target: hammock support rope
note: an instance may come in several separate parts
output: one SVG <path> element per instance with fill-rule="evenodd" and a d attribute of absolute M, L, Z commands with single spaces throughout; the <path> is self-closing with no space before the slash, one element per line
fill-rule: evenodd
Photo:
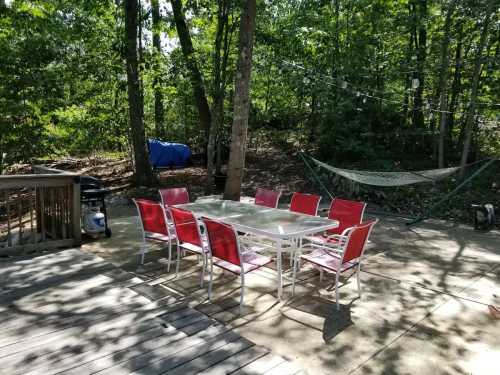
<path fill-rule="evenodd" d="M 403 186 L 417 183 L 430 182 L 434 183 L 439 180 L 447 177 L 458 171 L 460 167 L 445 168 L 411 172 L 379 172 L 351 170 L 333 167 L 301 152 L 299 154 L 314 178 L 320 185 L 323 190 L 333 199 L 333 195 L 326 187 L 320 177 L 311 166 L 311 162 L 331 172 L 353 181 L 363 184 L 387 187 Z M 416 218 L 405 224 L 408 226 L 418 223 L 429 218 L 432 212 L 460 190 L 498 159 L 484 159 L 468 164 L 469 166 L 487 161 L 476 171 L 458 185 L 427 210 L 427 213 Z"/>
<path fill-rule="evenodd" d="M 466 179 L 464 180 L 456 187 L 428 209 L 426 215 L 423 215 L 405 224 L 408 226 L 418 223 L 429 218 L 432 212 L 439 206 L 464 187 L 468 183 L 497 160 L 498 159 L 491 159 L 486 163 L 484 164 L 476 171 Z"/>

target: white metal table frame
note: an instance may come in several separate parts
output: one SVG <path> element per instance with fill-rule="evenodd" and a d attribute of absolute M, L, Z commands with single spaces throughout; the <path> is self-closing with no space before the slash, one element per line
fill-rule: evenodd
<path fill-rule="evenodd" d="M 304 237 L 315 233 L 319 233 L 327 230 L 337 228 L 339 224 L 338 221 L 325 218 L 313 217 L 303 214 L 292 212 L 285 210 L 272 208 L 262 207 L 261 211 L 263 214 L 267 212 L 283 212 L 301 216 L 307 219 L 315 218 L 320 219 L 324 224 L 299 230 L 288 232 L 282 230 L 278 233 L 253 227 L 249 225 L 244 225 L 238 222 L 238 219 L 250 216 L 247 214 L 235 212 L 232 214 L 225 216 L 210 215 L 207 211 L 202 212 L 192 208 L 208 202 L 198 202 L 179 205 L 175 206 L 183 209 L 190 210 L 197 217 L 204 216 L 211 219 L 218 220 L 231 225 L 238 231 L 269 239 L 276 243 L 277 279 L 277 294 L 279 299 L 282 299 L 283 289 L 282 254 L 288 252 L 293 252 L 295 249 L 283 250 L 283 242 L 286 241 L 301 243 Z M 244 203 L 229 201 L 234 203 L 235 207 L 242 205 L 248 205 L 248 203 Z"/>

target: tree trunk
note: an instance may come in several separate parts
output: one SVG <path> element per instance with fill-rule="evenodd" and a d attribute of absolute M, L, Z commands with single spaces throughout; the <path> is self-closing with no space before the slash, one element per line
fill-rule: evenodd
<path fill-rule="evenodd" d="M 250 85 L 252 58 L 253 41 L 255 29 L 256 15 L 256 0 L 247 0 L 242 3 L 242 10 L 240 22 L 239 50 L 237 70 L 235 83 L 234 106 L 232 132 L 230 154 L 228 166 L 228 175 L 225 188 L 224 197 L 226 199 L 239 200 L 241 192 L 241 184 L 244 170 L 250 98 Z"/>
<path fill-rule="evenodd" d="M 427 9 L 427 0 L 418 0 L 418 3 L 413 5 L 416 19 L 414 33 L 415 31 L 415 45 L 417 61 L 417 70 L 414 75 L 414 78 L 419 80 L 419 84 L 415 91 L 414 105 L 413 110 L 413 125 L 418 128 L 424 128 L 423 105 L 423 94 L 425 77 L 424 73 L 426 57 L 427 35 L 426 25 Z"/>
<path fill-rule="evenodd" d="M 440 91 L 439 105 L 440 115 L 439 137 L 438 146 L 438 168 L 444 168 L 445 158 L 444 159 L 445 147 L 447 113 L 447 85 L 449 57 L 448 52 L 450 40 L 450 31 L 452 18 L 455 7 L 456 0 L 453 0 L 448 6 L 446 13 L 446 17 L 444 29 L 444 36 L 441 48 L 441 63 L 438 86 Z"/>
<path fill-rule="evenodd" d="M 451 88 L 451 92 L 448 110 L 448 119 L 447 123 L 448 127 L 448 135 L 449 145 L 453 146 L 452 138 L 455 118 L 455 111 L 458 103 L 458 99 L 461 89 L 462 56 L 462 50 L 463 30 L 461 22 L 457 26 L 457 43 L 455 52 L 454 65 L 454 69 L 453 80 Z"/>
<path fill-rule="evenodd" d="M 233 38 L 233 33 L 238 25 L 234 21 L 231 25 L 227 25 L 224 33 L 223 48 L 223 55 L 221 67 L 221 90 L 222 96 L 217 108 L 219 112 L 219 120 L 217 140 L 216 162 L 215 173 L 220 175 L 222 172 L 222 142 L 224 138 L 223 134 L 224 116 L 225 93 L 227 82 L 231 80 L 228 78 L 228 71 L 227 67 Z"/>
<path fill-rule="evenodd" d="M 188 27 L 185 20 L 185 16 L 182 7 L 182 0 L 171 0 L 172 7 L 177 31 L 182 50 L 188 70 L 190 71 L 190 77 L 195 100 L 199 115 L 201 129 L 204 131 L 206 149 L 208 142 L 211 117 L 210 110 L 206 96 L 202 76 L 197 63 Z"/>
<path fill-rule="evenodd" d="M 224 95 L 224 87 L 222 82 L 221 69 L 221 50 L 224 33 L 228 26 L 228 17 L 229 5 L 226 0 L 218 0 L 217 24 L 217 28 L 214 46 L 213 73 L 212 91 L 213 103 L 211 113 L 211 123 L 208 141 L 207 154 L 207 177 L 205 191 L 207 195 L 212 193 L 214 178 L 216 141 L 222 120 L 222 115 Z"/>
<path fill-rule="evenodd" d="M 127 70 L 128 102 L 129 104 L 129 117 L 135 163 L 135 179 L 138 186 L 151 185 L 153 182 L 153 176 L 148 156 L 143 119 L 143 103 L 141 95 L 140 79 L 139 74 L 137 43 L 138 19 L 138 0 L 126 0 L 125 3 L 126 56 Z"/>
<path fill-rule="evenodd" d="M 480 39 L 475 58 L 470 99 L 465 121 L 465 128 L 464 141 L 461 158 L 459 178 L 463 178 L 465 175 L 465 167 L 467 163 L 472 137 L 474 120 L 477 106 L 477 99 L 479 88 L 480 79 L 482 64 L 482 57 L 484 48 L 486 44 L 489 26 L 491 18 L 492 8 L 493 1 L 490 1 L 483 22 Z"/>
<path fill-rule="evenodd" d="M 157 138 L 162 138 L 165 134 L 163 98 L 163 94 L 161 90 L 160 73 L 160 60 L 162 56 L 160 33 L 161 16 L 160 15 L 159 0 L 151 0 L 152 10 L 152 25 L 153 33 L 152 31 L 153 46 L 155 50 L 154 57 L 154 78 L 153 82 L 154 88 L 154 110 L 155 134 Z"/>

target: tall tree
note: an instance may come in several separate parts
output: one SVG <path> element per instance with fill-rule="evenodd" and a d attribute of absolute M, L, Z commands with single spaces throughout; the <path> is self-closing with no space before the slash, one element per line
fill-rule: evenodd
<path fill-rule="evenodd" d="M 211 194 L 213 187 L 213 179 L 215 167 L 215 150 L 216 140 L 223 121 L 223 110 L 225 87 L 225 80 L 228 55 L 226 52 L 228 39 L 227 35 L 229 31 L 229 15 L 231 4 L 231 0 L 218 0 L 216 38 L 215 36 L 213 67 L 212 92 L 213 102 L 211 112 L 211 124 L 208 142 L 207 153 L 207 178 L 205 190 L 205 194 Z"/>
<path fill-rule="evenodd" d="M 138 0 L 126 0 L 125 3 L 126 58 L 126 62 L 129 112 L 129 121 L 131 132 L 135 163 L 135 177 L 136 183 L 140 186 L 153 184 L 153 176 L 148 156 L 143 118 L 143 102 L 141 92 L 138 58 L 137 42 L 138 32 Z"/>
<path fill-rule="evenodd" d="M 452 0 L 447 4 L 446 16 L 444 28 L 444 35 L 441 47 L 441 63 L 439 75 L 438 89 L 440 90 L 439 100 L 440 120 L 439 132 L 438 151 L 438 168 L 444 168 L 445 141 L 447 132 L 446 125 L 448 116 L 447 109 L 447 100 L 448 96 L 447 91 L 447 85 L 449 57 L 450 32 L 453 13 L 455 9 L 456 0 Z"/>
<path fill-rule="evenodd" d="M 153 82 L 154 90 L 154 111 L 155 133 L 156 137 L 159 138 L 163 137 L 165 132 L 164 118 L 163 95 L 160 83 L 160 61 L 162 56 L 161 41 L 160 37 L 161 33 L 161 20 L 159 0 L 151 0 L 152 10 L 152 30 L 153 48 L 155 49 L 154 56 L 154 78 Z"/>
<path fill-rule="evenodd" d="M 452 143 L 452 136 L 454 127 L 455 113 L 458 103 L 458 99 L 461 89 L 462 64 L 462 47 L 464 34 L 461 19 L 457 23 L 456 40 L 457 40 L 455 49 L 454 64 L 454 71 L 449 103 L 448 108 L 448 122 L 447 120 L 448 135 L 449 141 L 448 143 L 451 147 Z"/>
<path fill-rule="evenodd" d="M 241 192 L 241 184 L 243 176 L 245 164 L 245 156 L 247 141 L 247 133 L 250 98 L 250 89 L 253 45 L 256 17 L 256 0 L 244 0 L 242 4 L 239 39 L 239 51 L 235 85 L 233 119 L 231 139 L 230 154 L 228 166 L 228 175 L 225 188 L 224 199 L 239 200 Z"/>
<path fill-rule="evenodd" d="M 190 34 L 185 20 L 185 16 L 182 7 L 182 0 L 171 0 L 175 23 L 186 65 L 190 73 L 190 78 L 193 89 L 195 100 L 199 115 L 200 125 L 204 132 L 205 138 L 205 148 L 208 142 L 211 117 L 210 110 L 205 91 L 202 75 L 198 66 Z"/>
<path fill-rule="evenodd" d="M 477 102 L 483 61 L 483 52 L 486 45 L 493 7 L 494 0 L 487 0 L 488 4 L 486 8 L 482 25 L 479 43 L 477 47 L 474 63 L 474 69 L 472 77 L 471 92 L 470 94 L 468 107 L 465 120 L 464 139 L 460 165 L 459 177 L 462 178 L 465 176 L 465 171 L 471 144 L 477 106 Z"/>
<path fill-rule="evenodd" d="M 413 77 L 419 85 L 415 89 L 414 105 L 413 112 L 413 126 L 420 128 L 424 127 L 423 106 L 423 93 L 425 81 L 425 63 L 427 55 L 427 29 L 426 25 L 427 13 L 427 0 L 412 0 L 413 17 L 415 18 L 413 31 L 414 34 L 413 38 L 415 45 L 417 68 Z"/>

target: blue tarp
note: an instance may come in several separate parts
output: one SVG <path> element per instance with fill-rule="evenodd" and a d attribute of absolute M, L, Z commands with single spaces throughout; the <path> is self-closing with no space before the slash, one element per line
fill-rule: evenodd
<path fill-rule="evenodd" d="M 154 139 L 149 139 L 148 144 L 149 154 L 151 165 L 156 168 L 165 167 L 184 167 L 191 155 L 191 151 L 189 147 L 183 144 L 176 143 L 164 142 Z"/>

